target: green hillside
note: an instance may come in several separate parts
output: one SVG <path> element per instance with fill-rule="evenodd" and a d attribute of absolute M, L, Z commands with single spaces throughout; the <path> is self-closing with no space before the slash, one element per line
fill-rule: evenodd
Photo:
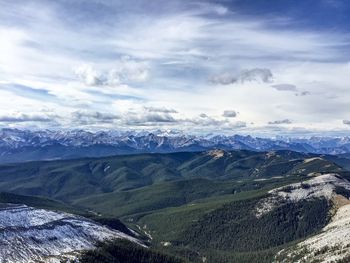
<path fill-rule="evenodd" d="M 18 164 L 0 165 L 0 190 L 5 190 L 9 192 L 20 192 L 21 194 L 46 196 L 61 200 L 70 201 L 89 196 L 107 193 L 129 191 L 161 183 L 199 178 L 204 179 L 225 181 L 232 180 L 245 180 L 255 178 L 269 178 L 278 176 L 299 175 L 305 175 L 316 170 L 320 172 L 334 171 L 341 169 L 330 161 L 321 159 L 308 163 L 303 163 L 307 155 L 295 153 L 291 156 L 290 152 L 284 151 L 272 153 L 261 153 L 245 151 L 234 151 L 230 152 L 223 152 L 223 156 L 217 158 L 209 152 L 201 153 L 146 154 L 127 156 L 121 156 L 102 158 L 44 162 L 33 162 Z"/>
<path fill-rule="evenodd" d="M 70 205 L 64 203 L 60 201 L 58 201 L 43 197 L 31 196 L 20 195 L 11 193 L 4 192 L 0 192 L 0 204 L 4 204 L 8 203 L 15 204 L 22 204 L 33 207 L 38 208 L 45 209 L 62 211 L 71 213 L 80 214 L 87 214 L 87 213 L 76 208 Z"/>
<path fill-rule="evenodd" d="M 87 251 L 79 258 L 79 262 L 86 263 L 97 263 L 95 262 L 104 263 L 141 263 L 139 262 L 146 263 L 186 263 L 187 261 L 177 257 L 169 255 L 159 251 L 147 248 L 141 247 L 129 241 L 125 240 L 115 240 L 113 241 L 99 244 L 96 249 Z"/>
<path fill-rule="evenodd" d="M 258 262 L 270 262 L 272 256 L 280 248 L 316 232 L 326 224 L 328 217 L 329 204 L 318 200 L 299 204 L 295 206 L 286 205 L 258 221 L 251 213 L 253 205 L 271 189 L 291 183 L 306 180 L 312 175 L 333 172 L 341 173 L 347 176 L 345 171 L 331 160 L 322 157 L 286 151 L 270 152 L 232 151 L 213 151 L 207 152 L 160 154 L 146 154 L 59 161 L 33 162 L 0 166 L 0 191 L 30 196 L 40 196 L 41 200 L 46 200 L 49 206 L 75 210 L 79 213 L 89 211 L 88 216 L 104 224 L 128 232 L 122 222 L 145 236 L 152 247 L 171 255 L 176 255 L 193 262 L 203 262 L 204 257 L 209 262 Z M 35 206 L 35 197 L 32 202 Z"/>

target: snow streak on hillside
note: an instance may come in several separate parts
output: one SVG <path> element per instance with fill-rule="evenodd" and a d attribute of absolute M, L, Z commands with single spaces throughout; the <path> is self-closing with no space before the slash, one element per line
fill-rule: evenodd
<path fill-rule="evenodd" d="M 342 178 L 336 174 L 324 174 L 326 175 L 321 175 L 308 180 L 301 183 L 296 183 L 285 186 L 278 188 L 269 191 L 270 196 L 264 199 L 257 205 L 256 210 L 256 216 L 260 217 L 276 208 L 278 206 L 286 203 L 287 202 L 297 202 L 302 200 L 306 200 L 316 198 L 325 198 L 329 200 L 335 195 L 335 191 L 336 187 L 341 187 L 347 190 L 350 190 L 350 182 Z"/>
<path fill-rule="evenodd" d="M 0 209 L 0 262 L 14 262 L 18 263 L 39 262 L 60 262 L 60 259 L 73 258 L 81 251 L 94 248 L 95 242 L 116 238 L 124 238 L 134 242 L 138 243 L 138 240 L 121 232 L 110 229 L 85 218 L 65 213 L 32 208 L 24 205 L 6 205 Z"/>
<path fill-rule="evenodd" d="M 307 200 L 311 201 L 322 197 L 332 203 L 332 209 L 329 215 L 333 215 L 331 220 L 322 230 L 319 234 L 312 236 L 296 245 L 282 250 L 275 256 L 275 262 L 283 263 L 326 262 L 324 263 L 339 262 L 350 262 L 350 200 L 344 196 L 337 194 L 340 189 L 347 197 L 350 191 L 350 182 L 337 174 L 323 174 L 300 183 L 296 183 L 274 189 L 269 192 L 269 196 L 261 200 L 255 208 L 255 215 L 259 218 L 280 206 L 290 203 L 295 203 Z"/>

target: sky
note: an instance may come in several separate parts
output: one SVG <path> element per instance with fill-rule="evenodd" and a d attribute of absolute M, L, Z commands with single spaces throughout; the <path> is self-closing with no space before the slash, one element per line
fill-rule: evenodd
<path fill-rule="evenodd" d="M 171 129 L 190 133 L 247 134 L 262 136 L 301 136 L 316 135 L 341 136 L 350 134 L 350 8 L 350 2 L 345 0 L 230 0 L 212 1 L 172 0 L 168 1 L 156 0 L 55 0 L 0 0 L 0 127 L 34 129 L 140 130 Z"/>

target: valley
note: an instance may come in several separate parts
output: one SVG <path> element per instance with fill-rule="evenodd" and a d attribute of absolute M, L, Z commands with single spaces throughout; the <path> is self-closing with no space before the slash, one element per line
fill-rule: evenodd
<path fill-rule="evenodd" d="M 107 233 L 121 232 L 147 247 L 147 251 L 157 251 L 150 257 L 166 257 L 183 262 L 271 262 L 278 259 L 278 262 L 289 262 L 288 258 L 307 244 L 320 242 L 307 240 L 320 240 L 317 235 L 322 235 L 323 229 L 334 229 L 329 226 L 343 209 L 335 200 L 347 200 L 350 196 L 350 173 L 341 165 L 347 161 L 342 157 L 337 165 L 337 158 L 289 151 L 257 152 L 243 150 L 237 151 L 214 150 L 203 152 L 190 152 L 163 154 L 147 154 L 66 160 L 31 162 L 16 164 L 5 164 L 0 166 L 0 200 L 4 203 L 15 203 L 45 209 L 72 213 L 107 227 Z M 107 255 L 112 247 L 120 247 L 121 251 L 133 249 L 123 243 L 106 243 L 95 251 Z M 101 240 L 97 239 L 81 248 L 93 248 Z M 137 245 L 137 250 L 142 250 L 142 246 Z M 94 254 L 87 254 L 90 258 L 94 258 Z"/>
<path fill-rule="evenodd" d="M 32 0 L 0 0 L 0 263 L 350 263 L 350 51 L 350 0 Z"/>

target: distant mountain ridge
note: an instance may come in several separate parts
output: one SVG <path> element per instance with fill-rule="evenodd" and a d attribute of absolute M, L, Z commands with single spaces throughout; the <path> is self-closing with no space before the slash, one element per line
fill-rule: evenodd
<path fill-rule="evenodd" d="M 98 157 L 124 154 L 147 153 L 163 153 L 197 151 L 202 151 L 214 149 L 235 150 L 269 151 L 280 150 L 290 150 L 304 153 L 327 154 L 350 154 L 350 137 L 340 137 L 336 138 L 328 137 L 294 138 L 282 138 L 276 139 L 237 135 L 228 136 L 222 135 L 216 135 L 194 136 L 172 131 L 139 132 L 131 131 L 127 132 L 113 131 L 115 130 L 94 132 L 79 130 L 61 131 L 41 130 L 37 131 L 13 129 L 2 129 L 0 132 L 0 163 L 17 162 L 38 160 L 65 159 L 85 157 Z"/>

